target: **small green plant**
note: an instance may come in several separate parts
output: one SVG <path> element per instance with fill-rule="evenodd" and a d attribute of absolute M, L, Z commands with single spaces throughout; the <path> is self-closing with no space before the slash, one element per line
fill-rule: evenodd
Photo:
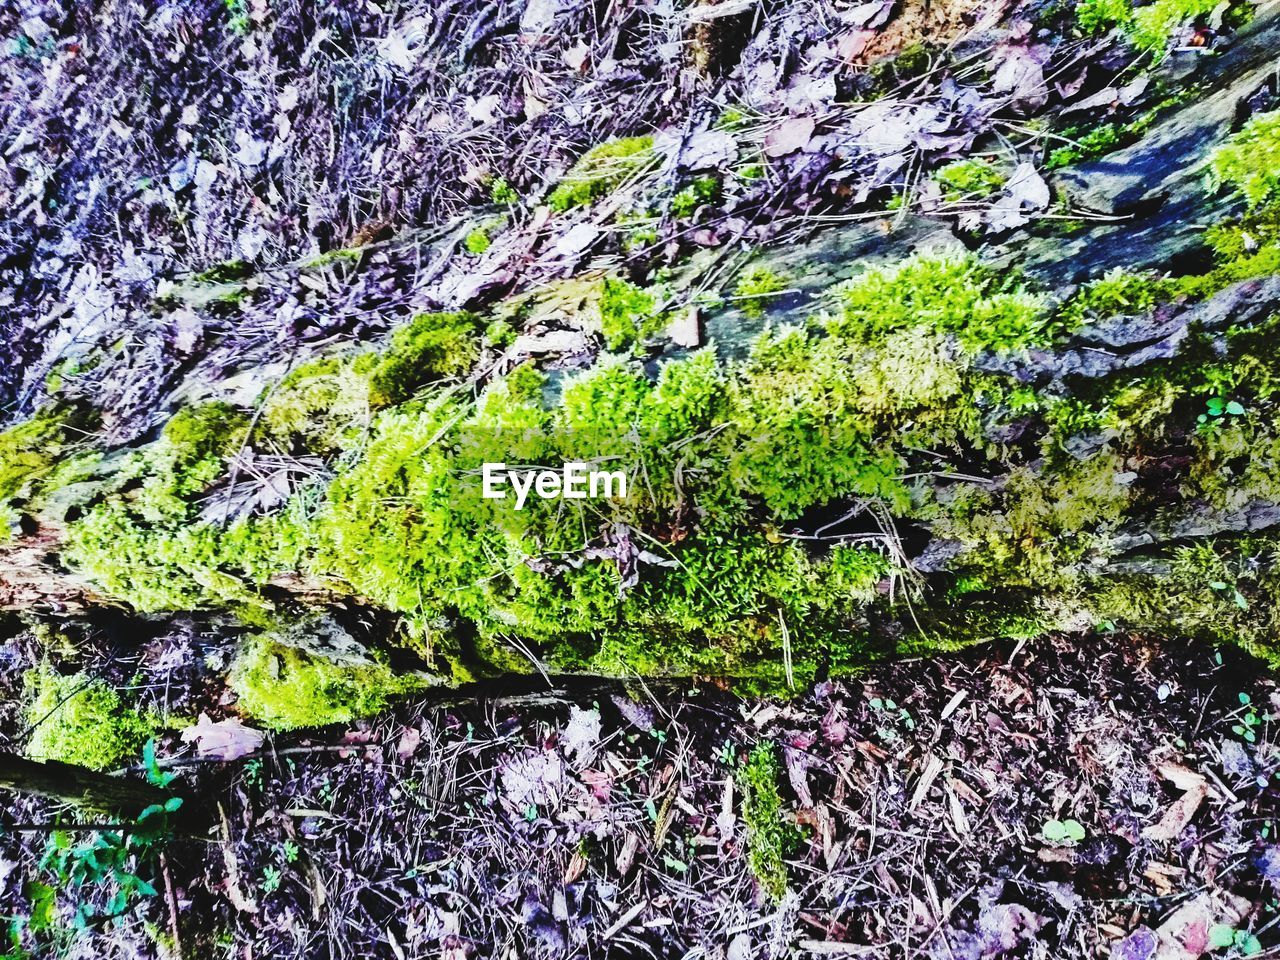
<path fill-rule="evenodd" d="M 280 869 L 272 865 L 268 865 L 263 868 L 262 877 L 258 884 L 263 893 L 269 895 L 276 892 L 279 888 L 281 884 L 283 875 Z"/>
<path fill-rule="evenodd" d="M 1242 957 L 1253 957 L 1262 953 L 1262 945 L 1257 936 L 1244 930 L 1238 930 L 1232 926 L 1220 923 L 1212 926 L 1209 931 L 1209 950 L 1231 950 L 1233 954 Z"/>
<path fill-rule="evenodd" d="M 673 217 L 683 219 L 690 217 L 700 206 L 717 202 L 721 193 L 721 180 L 715 176 L 702 176 L 681 189 L 671 198 L 670 211 Z"/>
<path fill-rule="evenodd" d="M 519 194 L 505 178 L 499 176 L 494 178 L 490 183 L 489 188 L 491 201 L 495 204 L 507 206 L 516 205 L 519 201 Z"/>
<path fill-rule="evenodd" d="M 586 205 L 607 195 L 627 181 L 655 165 L 658 159 L 651 136 L 639 136 L 609 141 L 593 148 L 583 155 L 548 196 L 547 203 L 553 210 L 560 212 Z"/>
<path fill-rule="evenodd" d="M 782 801 L 778 788 L 780 766 L 773 744 L 766 742 L 758 745 L 752 750 L 739 770 L 738 781 L 743 793 L 742 803 L 743 817 L 746 824 L 750 867 L 763 889 L 775 900 L 781 899 L 787 889 L 788 877 L 784 858 L 794 838 L 794 829 L 789 829 L 784 819 Z"/>
<path fill-rule="evenodd" d="M 222 0 L 228 15 L 228 29 L 234 33 L 242 36 L 248 33 L 252 25 L 246 0 Z"/>
<path fill-rule="evenodd" d="M 1239 695 L 1239 701 L 1244 712 L 1241 716 L 1240 722 L 1232 725 L 1232 732 L 1250 744 L 1257 743 L 1258 731 L 1262 721 L 1252 705 L 1251 697 L 1248 693 L 1242 692 Z"/>
<path fill-rule="evenodd" d="M 1216 396 L 1207 399 L 1205 411 L 1197 416 L 1197 424 L 1206 428 L 1211 428 L 1219 424 L 1224 418 L 1244 416 L 1247 412 L 1245 407 L 1237 401 L 1221 396 Z"/>
<path fill-rule="evenodd" d="M 893 743 L 901 739 L 903 733 L 909 733 L 915 730 L 916 724 L 909 711 L 892 700 L 876 697 L 869 699 L 868 704 L 875 715 L 878 723 L 877 734 L 885 743 Z"/>
<path fill-rule="evenodd" d="M 63 887 L 109 886 L 114 892 L 105 910 L 106 918 L 120 917 L 140 899 L 156 896 L 157 890 L 145 876 L 153 872 L 155 855 L 172 837 L 172 818 L 184 804 L 182 798 L 174 796 L 143 810 L 126 830 L 103 830 L 92 834 L 90 839 L 79 843 L 66 831 L 54 831 L 50 836 L 42 863 Z M 143 748 L 143 764 L 148 782 L 161 789 L 168 789 L 176 775 L 162 770 L 156 759 L 154 741 L 148 741 Z M 86 898 L 77 898 L 77 907 L 72 926 L 85 931 L 97 918 Z"/>
<path fill-rule="evenodd" d="M 1044 822 L 1041 829 L 1041 836 L 1046 842 L 1057 845 L 1073 845 L 1083 840 L 1086 835 L 1086 831 L 1082 824 L 1077 820 L 1069 818 L 1064 820 L 1052 818 Z"/>

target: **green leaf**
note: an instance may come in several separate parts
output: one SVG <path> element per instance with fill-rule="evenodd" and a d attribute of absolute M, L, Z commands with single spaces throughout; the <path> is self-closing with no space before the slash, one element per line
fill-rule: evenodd
<path fill-rule="evenodd" d="M 1258 938 L 1251 934 L 1246 936 L 1239 942 L 1238 947 L 1242 955 L 1247 957 L 1259 955 L 1262 951 L 1262 946 Z"/>
<path fill-rule="evenodd" d="M 1059 843 L 1063 841 L 1067 838 L 1067 833 L 1065 825 L 1062 821 L 1055 819 L 1049 819 L 1043 824 L 1041 832 L 1044 839 L 1052 843 Z"/>
<path fill-rule="evenodd" d="M 1245 414 L 1245 409 L 1238 401 L 1231 401 L 1224 407 L 1227 414 L 1235 416 L 1240 416 Z"/>
<path fill-rule="evenodd" d="M 1234 928 L 1224 924 L 1216 924 L 1209 930 L 1209 944 L 1212 949 L 1220 949 L 1232 946 L 1234 942 L 1235 932 Z"/>
<path fill-rule="evenodd" d="M 183 805 L 183 799 L 179 797 L 172 797 L 165 801 L 164 808 L 167 813 L 174 813 Z"/>
<path fill-rule="evenodd" d="M 1240 704 L 1246 706 L 1251 703 L 1251 696 L 1246 692 L 1239 692 L 1238 697 Z"/>
<path fill-rule="evenodd" d="M 1083 840 L 1086 835 L 1086 831 L 1082 824 L 1078 821 L 1074 819 L 1068 819 L 1063 822 L 1063 826 L 1067 839 L 1076 842 Z"/>
<path fill-rule="evenodd" d="M 1208 400 L 1206 404 L 1209 414 L 1216 417 L 1222 415 L 1226 405 L 1225 399 L 1220 397 L 1215 397 Z"/>
<path fill-rule="evenodd" d="M 51 929 L 55 923 L 56 915 L 55 891 L 53 887 L 36 881 L 30 881 L 25 886 L 25 893 L 31 904 L 31 913 L 29 921 L 29 929 L 34 933 L 39 933 Z"/>

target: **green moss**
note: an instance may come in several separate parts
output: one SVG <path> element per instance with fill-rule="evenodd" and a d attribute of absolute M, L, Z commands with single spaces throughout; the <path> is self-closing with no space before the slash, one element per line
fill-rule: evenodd
<path fill-rule="evenodd" d="M 1174 292 L 1170 286 L 1153 273 L 1134 273 L 1121 268 L 1114 268 L 1100 279 L 1087 283 L 1058 310 L 1056 319 L 1066 331 L 1073 330 L 1089 322 L 1118 315 L 1137 315 L 1146 313 Z"/>
<path fill-rule="evenodd" d="M 1118 26 L 1137 50 L 1150 54 L 1157 63 L 1166 56 L 1171 41 L 1179 31 L 1192 23 L 1208 17 L 1218 5 L 1214 0 L 1159 0 L 1135 7 L 1130 0 L 1077 0 L 1076 9 L 1077 24 L 1085 35 L 1096 34 Z"/>
<path fill-rule="evenodd" d="M 144 474 L 142 488 L 136 499 L 140 514 L 147 520 L 155 522 L 186 515 L 189 498 L 204 491 L 222 474 L 226 461 L 247 443 L 249 419 L 244 413 L 225 403 L 215 402 L 180 410 L 166 425 L 159 440 L 136 464 L 134 470 Z"/>
<path fill-rule="evenodd" d="M 242 280 L 252 275 L 252 267 L 243 260 L 235 259 L 222 262 L 192 276 L 191 281 L 196 284 L 224 284 Z"/>
<path fill-rule="evenodd" d="M 661 331 L 666 325 L 665 317 L 657 308 L 657 301 L 653 293 L 621 279 L 610 277 L 604 279 L 599 304 L 601 332 L 610 351 L 625 349 Z"/>
<path fill-rule="evenodd" d="M 492 244 L 492 240 L 487 229 L 478 227 L 468 233 L 464 239 L 464 248 L 473 255 L 481 255 L 488 251 Z"/>
<path fill-rule="evenodd" d="M 1007 179 L 1006 173 L 993 163 L 980 160 L 971 159 L 955 161 L 944 166 L 933 174 L 933 178 L 942 188 L 945 199 L 952 202 L 964 200 L 984 199 L 1001 190 Z"/>
<path fill-rule="evenodd" d="M 519 194 L 504 177 L 495 177 L 490 183 L 489 188 L 491 201 L 495 204 L 507 206 L 513 205 L 519 202 Z"/>
<path fill-rule="evenodd" d="M 1244 198 L 1252 209 L 1273 202 L 1280 202 L 1280 110 L 1255 116 L 1237 133 L 1211 154 L 1209 162 L 1211 181 L 1217 187 L 1227 186 Z"/>
<path fill-rule="evenodd" d="M 479 317 L 466 312 L 420 314 L 395 332 L 389 345 L 369 374 L 369 402 L 377 408 L 405 401 L 423 386 L 436 379 L 460 376 L 469 370 L 479 356 Z"/>
<path fill-rule="evenodd" d="M 339 263 L 345 262 L 354 263 L 360 261 L 365 254 L 365 248 L 359 247 L 334 249 L 299 262 L 299 269 L 317 269 Z"/>
<path fill-rule="evenodd" d="M 1045 341 L 1046 315 L 1043 299 L 1026 291 L 1016 277 L 989 271 L 971 257 L 915 256 L 894 268 L 869 270 L 846 287 L 841 298 L 841 313 L 828 325 L 831 331 L 843 336 L 864 337 L 922 325 L 939 332 L 954 334 L 967 348 L 1008 350 Z"/>
<path fill-rule="evenodd" d="M 230 686 L 237 695 L 239 709 L 272 730 L 289 730 L 349 722 L 380 712 L 392 698 L 423 689 L 425 681 L 413 676 L 397 675 L 384 664 L 342 664 L 312 656 L 274 641 L 268 635 L 257 635 L 246 642 L 238 654 L 229 676 Z"/>
<path fill-rule="evenodd" d="M 1132 14 L 1130 0 L 1078 0 L 1075 7 L 1076 21 L 1084 35 L 1093 35 L 1104 32 L 1116 26 L 1128 23 Z"/>
<path fill-rule="evenodd" d="M 771 743 L 764 742 L 754 748 L 739 769 L 737 778 L 742 794 L 742 816 L 747 828 L 748 857 L 751 870 L 765 892 L 775 900 L 781 900 L 786 892 L 788 880 L 785 858 L 795 839 L 796 831 L 785 819 L 778 783 L 781 772 L 775 749 Z"/>
<path fill-rule="evenodd" d="M 740 308 L 746 316 L 755 319 L 763 317 L 768 304 L 776 299 L 776 294 L 786 289 L 786 282 L 771 269 L 760 265 L 749 269 L 740 276 L 734 288 L 734 297 L 738 299 Z"/>
<path fill-rule="evenodd" d="M 1068 138 L 1077 137 L 1072 143 L 1056 148 L 1050 152 L 1045 165 L 1046 169 L 1053 170 L 1068 166 L 1106 154 L 1123 145 L 1127 139 L 1121 125 L 1114 122 L 1104 122 L 1085 131 L 1071 130 L 1064 131 L 1062 135 Z"/>
<path fill-rule="evenodd" d="M 701 206 L 718 202 L 722 188 L 720 177 L 714 176 L 702 176 L 685 186 L 673 196 L 670 205 L 671 216 L 681 219 L 689 218 Z"/>
<path fill-rule="evenodd" d="M 1217 0 L 1157 0 L 1147 5 L 1133 8 L 1131 20 L 1124 27 L 1136 49 L 1152 54 L 1156 61 L 1162 60 L 1175 33 L 1192 22 L 1209 16 L 1218 4 Z"/>
<path fill-rule="evenodd" d="M 32 731 L 25 750 L 30 757 L 42 760 L 57 760 L 98 770 L 112 769 L 138 756 L 144 743 L 159 728 L 156 722 L 133 711 L 113 688 L 102 681 L 82 674 L 61 676 L 45 668 L 38 668 L 27 672 L 24 679 L 28 704 L 26 716 Z"/>
<path fill-rule="evenodd" d="M 652 136 L 638 136 L 610 141 L 596 146 L 583 155 L 547 198 L 547 203 L 553 210 L 561 212 L 590 203 L 607 195 L 632 178 L 644 172 L 657 162 Z"/>
<path fill-rule="evenodd" d="M 932 68 L 933 60 L 933 52 L 925 43 L 917 42 L 908 46 L 896 55 L 879 60 L 871 65 L 869 73 L 878 90 L 887 90 L 893 86 L 905 83 L 922 75 Z"/>
<path fill-rule="evenodd" d="M 735 105 L 731 105 L 724 108 L 714 124 L 715 129 L 727 131 L 736 131 L 745 127 L 749 121 L 748 115 L 743 107 Z"/>
<path fill-rule="evenodd" d="M 506 349 L 515 343 L 518 335 L 516 329 L 506 320 L 498 319 L 489 323 L 485 329 L 484 339 L 489 344 L 500 349 Z"/>
<path fill-rule="evenodd" d="M 28 499 L 35 491 L 39 482 L 54 469 L 65 443 L 64 430 L 66 423 L 66 413 L 47 406 L 29 420 L 0 432 L 0 503 L 17 499 Z"/>
<path fill-rule="evenodd" d="M 348 431 L 355 425 L 368 422 L 370 413 L 368 376 L 361 371 L 377 362 L 371 354 L 321 357 L 299 366 L 266 391 L 261 407 L 260 422 L 262 434 L 275 439 L 286 451 L 298 447 L 313 453 L 329 453 L 341 447 Z"/>

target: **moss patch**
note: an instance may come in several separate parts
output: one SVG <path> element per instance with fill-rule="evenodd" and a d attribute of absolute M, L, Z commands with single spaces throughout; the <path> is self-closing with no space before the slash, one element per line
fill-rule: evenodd
<path fill-rule="evenodd" d="M 389 667 L 378 663 L 359 665 L 340 664 L 310 655 L 275 642 L 267 634 L 250 638 L 239 652 L 230 673 L 229 682 L 237 696 L 240 709 L 272 730 L 288 730 L 349 722 L 378 712 L 394 697 L 422 689 L 424 682 L 412 676 L 396 676 Z"/>
<path fill-rule="evenodd" d="M 626 181 L 646 170 L 657 162 L 652 136 L 639 136 L 610 141 L 596 146 L 583 155 L 548 196 L 547 203 L 554 210 L 561 212 L 591 203 L 611 193 Z"/>
<path fill-rule="evenodd" d="M 55 760 L 101 770 L 117 767 L 139 756 L 144 742 L 157 731 L 158 724 L 129 707 L 115 690 L 104 682 L 81 674 L 63 677 L 43 667 L 27 672 L 24 678 L 29 703 L 26 715 L 32 730 L 26 749 L 28 755 L 39 760 Z"/>

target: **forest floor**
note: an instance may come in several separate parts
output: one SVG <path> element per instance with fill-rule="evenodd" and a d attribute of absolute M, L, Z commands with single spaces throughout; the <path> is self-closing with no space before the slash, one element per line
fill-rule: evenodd
<path fill-rule="evenodd" d="M 456 705 L 411 703 L 351 727 L 273 738 L 234 765 L 199 758 L 175 737 L 161 743 L 162 763 L 184 771 L 218 810 L 217 840 L 177 844 L 169 850 L 162 895 L 123 921 L 77 941 L 69 957 L 186 956 L 351 958 L 589 956 L 745 958 L 795 956 L 983 958 L 991 956 L 1177 958 L 1200 956 L 1231 928 L 1238 956 L 1278 943 L 1280 768 L 1272 711 L 1280 712 L 1276 681 L 1235 651 L 1110 633 L 1090 638 L 1003 642 L 955 655 L 872 668 L 861 680 L 826 684 L 791 701 L 746 701 L 710 686 L 539 692 Z M 29 880 L 40 877 L 41 846 L 11 834 L 0 849 L 1 911 L 24 912 Z M 754 877 L 749 832 L 774 829 L 786 883 L 772 895 Z M 189 708 L 191 668 L 169 655 L 166 663 L 134 664 L 179 709 Z M 776 757 L 777 809 L 741 772 L 762 756 Z M 30 823 L 49 820 L 48 805 L 20 800 L 8 815 Z M 747 822 L 762 803 L 772 823 Z"/>
<path fill-rule="evenodd" d="M 181 501 L 184 529 L 264 515 L 336 476 L 336 453 L 248 450 L 259 406 L 292 367 L 337 346 L 367 348 L 422 311 L 537 306 L 500 361 L 582 372 L 607 353 L 585 306 L 517 300 L 590 276 L 658 277 L 679 289 L 680 317 L 632 359 L 650 366 L 701 344 L 738 355 L 764 326 L 807 322 L 840 280 L 928 247 L 1025 269 L 1056 303 L 1117 268 L 1191 275 L 1209 268 L 1204 228 L 1240 215 L 1241 198 L 1204 189 L 1207 156 L 1249 117 L 1280 104 L 1277 4 L 1243 2 L 1172 17 L 1156 48 L 1135 49 L 1130 18 L 1082 29 L 1075 4 L 789 0 L 679 2 L 177 0 L 17 0 L 0 14 L 0 409 L 6 426 L 61 403 L 95 408 L 94 427 L 58 454 L 102 456 L 39 509 L 1 483 L 0 682 L 0 744 L 10 756 L 31 750 L 31 677 L 88 677 L 161 724 L 155 768 L 124 771 L 165 779 L 207 823 L 122 861 L 101 829 L 50 833 L 83 815 L 31 797 L 7 797 L 0 819 L 0 915 L 13 920 L 0 960 L 442 960 L 589 957 L 737 960 L 780 958 L 1155 960 L 1280 955 L 1280 700 L 1275 673 L 1218 637 L 1255 617 L 1255 649 L 1274 640 L 1271 596 L 1251 579 L 1280 553 L 1253 545 L 1228 576 L 1196 574 L 1200 639 L 1163 638 L 1074 609 L 1017 640 L 945 634 L 937 658 L 874 663 L 851 679 L 797 685 L 792 697 L 750 697 L 727 682 L 524 676 L 395 700 L 360 722 L 274 734 L 227 686 L 236 654 L 257 631 L 226 610 L 142 605 L 109 589 L 59 552 L 106 476 L 154 443 L 175 412 L 214 399 L 254 412 L 239 452 Z M 1192 523 L 1038 529 L 1015 544 L 1124 539 L 1100 580 L 1170 566 L 1138 552 L 1276 527 L 1280 508 L 1266 498 L 1208 506 L 1176 485 L 1194 443 L 1269 422 L 1262 398 L 1246 410 L 1214 382 L 1167 405 L 1172 435 L 1116 456 L 1115 482 L 1143 490 L 1153 510 L 1190 504 Z M 987 372 L 1060 380 L 1088 395 L 1094 378 L 1134 376 L 1183 349 L 1195 314 L 1265 312 L 1275 278 L 1214 303 L 1147 304 L 1130 340 L 1107 328 Z M 591 145 L 657 132 L 662 160 L 591 203 L 553 212 L 548 197 Z M 313 601 L 370 621 L 375 653 L 394 657 L 400 614 L 299 574 L 256 585 L 289 616 Z M 1081 463 L 1114 439 L 1081 419 L 1063 449 Z M 1240 497 L 1250 442 L 1205 469 Z M 1008 467 L 1042 463 L 1027 438 Z M 1025 422 L 985 444 L 1017 448 Z M 201 567 L 200 586 L 239 580 Z M 105 565 L 137 572 L 111 548 Z M 957 479 L 942 456 L 927 472 Z M 1016 581 L 1001 600 L 1033 592 Z"/>

